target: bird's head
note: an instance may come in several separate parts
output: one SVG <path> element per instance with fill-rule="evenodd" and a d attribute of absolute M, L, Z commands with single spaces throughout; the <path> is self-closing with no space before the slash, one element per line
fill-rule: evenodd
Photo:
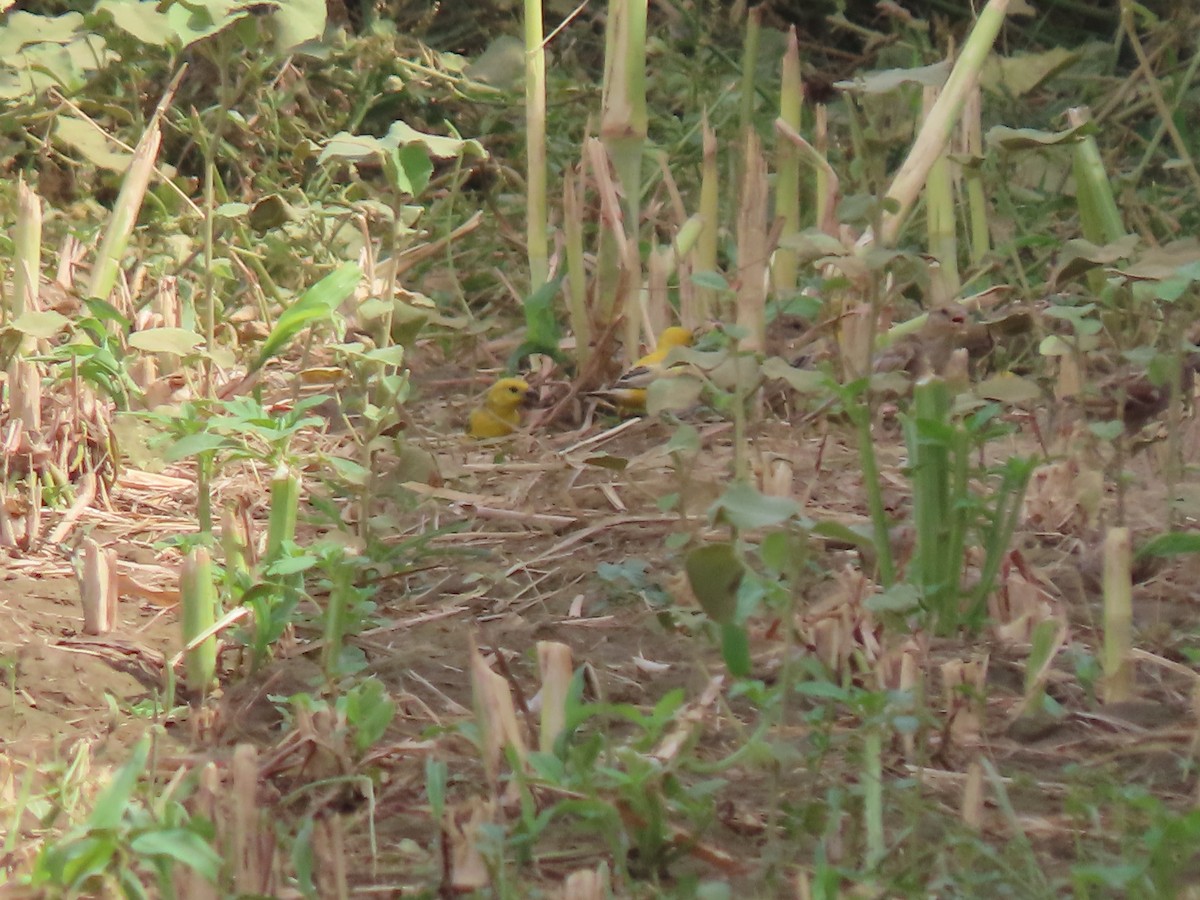
<path fill-rule="evenodd" d="M 694 337 L 692 330 L 679 326 L 673 326 L 664 330 L 658 340 L 658 349 L 669 349 L 677 347 L 689 347 L 693 345 Z"/>
<path fill-rule="evenodd" d="M 507 377 L 497 381 L 488 389 L 487 396 L 488 405 L 496 409 L 511 410 L 531 404 L 536 396 L 526 381 L 518 377 Z"/>

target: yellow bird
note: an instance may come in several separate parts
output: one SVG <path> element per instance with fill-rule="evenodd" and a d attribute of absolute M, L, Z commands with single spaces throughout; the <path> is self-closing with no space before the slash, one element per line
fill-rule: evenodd
<path fill-rule="evenodd" d="M 665 373 L 664 363 L 671 350 L 678 347 L 691 347 L 694 337 L 692 330 L 678 326 L 673 326 L 664 330 L 659 338 L 655 349 L 640 359 L 608 388 L 588 394 L 607 401 L 615 406 L 621 415 L 639 415 L 645 413 L 647 388 L 657 378 Z"/>
<path fill-rule="evenodd" d="M 478 439 L 502 437 L 512 434 L 521 425 L 520 412 L 521 408 L 530 404 L 536 396 L 525 380 L 515 377 L 506 377 L 495 382 L 487 391 L 481 404 L 470 412 L 467 431 L 471 437 Z"/>

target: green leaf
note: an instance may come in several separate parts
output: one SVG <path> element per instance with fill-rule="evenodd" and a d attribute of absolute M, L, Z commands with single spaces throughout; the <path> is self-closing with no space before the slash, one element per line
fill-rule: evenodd
<path fill-rule="evenodd" d="M 731 544 L 723 542 L 702 546 L 692 551 L 685 560 L 685 569 L 691 588 L 704 612 L 717 623 L 724 625 L 733 623 L 737 607 L 737 591 L 746 570 Z"/>
<path fill-rule="evenodd" d="M 425 768 L 425 789 L 433 817 L 435 821 L 441 821 L 441 817 L 445 807 L 446 791 L 448 776 L 448 767 L 444 761 L 431 755 L 426 757 Z"/>
<path fill-rule="evenodd" d="M 505 91 L 518 91 L 523 84 L 525 71 L 525 51 L 524 42 L 512 35 L 500 35 L 493 40 L 482 54 L 465 68 L 464 75 L 471 80 Z"/>
<path fill-rule="evenodd" d="M 1015 53 L 1009 56 L 990 53 L 980 74 L 980 84 L 986 90 L 1012 97 L 1024 96 L 1041 84 L 1078 60 L 1080 54 L 1060 47 L 1037 53 Z"/>
<path fill-rule="evenodd" d="M 1119 420 L 1113 420 L 1109 421 L 1093 423 L 1088 426 L 1090 431 L 1101 441 L 1115 442 L 1120 436 L 1124 430 L 1124 424 Z"/>
<path fill-rule="evenodd" d="M 975 389 L 975 393 L 982 398 L 1010 404 L 1023 403 L 1040 399 L 1043 393 L 1036 383 L 1023 377 L 1010 374 L 1001 374 L 988 379 L 978 384 Z"/>
<path fill-rule="evenodd" d="M 712 512 L 716 521 L 725 521 L 740 529 L 746 530 L 779 525 L 791 518 L 802 516 L 802 510 L 798 503 L 790 498 L 766 496 L 747 484 L 737 483 L 728 488 L 713 506 Z"/>
<path fill-rule="evenodd" d="M 325 31 L 327 15 L 327 0 L 286 0 L 270 17 L 270 26 L 273 32 L 277 49 L 286 52 L 306 42 L 320 39 Z"/>
<path fill-rule="evenodd" d="M 184 828 L 165 828 L 145 832 L 132 839 L 129 848 L 138 855 L 166 857 L 195 871 L 210 882 L 215 883 L 221 871 L 222 857 L 194 831 Z"/>
<path fill-rule="evenodd" d="M 338 306 L 355 289 L 362 277 L 362 271 L 356 263 L 346 263 L 311 287 L 281 315 L 260 350 L 259 355 L 250 370 L 255 372 L 303 330 L 313 324 L 331 319 Z"/>
<path fill-rule="evenodd" d="M 84 27 L 84 17 L 75 11 L 58 16 L 45 16 L 19 10 L 7 15 L 0 31 L 0 58 L 7 64 L 12 64 L 25 46 L 41 44 L 65 44 L 77 39 Z"/>
<path fill-rule="evenodd" d="M 24 313 L 12 322 L 10 328 L 26 336 L 41 339 L 50 339 L 66 329 L 70 322 L 64 315 L 51 310 L 46 311 L 32 311 Z"/>
<path fill-rule="evenodd" d="M 565 269 L 551 280 L 538 287 L 523 303 L 526 328 L 525 339 L 509 358 L 508 367 L 509 374 L 517 372 L 523 360 L 533 353 L 544 354 L 561 363 L 566 361 L 559 349 L 561 333 L 555 310 L 555 300 L 565 275 Z"/>
<path fill-rule="evenodd" d="M 158 0 L 144 0 L 137 2 L 130 0 L 99 0 L 93 10 L 98 13 L 106 13 L 111 16 L 115 25 L 139 41 L 156 46 L 165 46 L 178 37 L 165 14 L 158 11 Z"/>
<path fill-rule="evenodd" d="M 655 415 L 665 411 L 677 411 L 691 408 L 699 401 L 704 385 L 700 379 L 689 375 L 679 375 L 675 376 L 657 378 L 647 387 L 646 400 L 647 413 Z"/>
<path fill-rule="evenodd" d="M 751 673 L 751 661 L 748 636 L 744 628 L 731 623 L 726 623 L 721 626 L 722 648 L 722 657 L 730 673 L 736 677 L 743 678 L 749 677 Z"/>
<path fill-rule="evenodd" d="M 184 357 L 192 355 L 198 346 L 204 343 L 204 338 L 194 332 L 179 328 L 161 327 L 133 333 L 128 340 L 130 346 L 145 352 L 162 353 L 169 353 Z"/>
<path fill-rule="evenodd" d="M 132 154 L 117 147 L 104 132 L 94 125 L 74 116 L 65 114 L 57 116 L 54 122 L 54 135 L 77 151 L 89 162 L 99 167 L 113 172 L 122 173 L 127 169 L 132 158 Z"/>
<path fill-rule="evenodd" d="M 834 540 L 846 542 L 861 548 L 874 548 L 873 534 L 860 532 L 854 528 L 840 523 L 829 521 L 821 521 L 812 525 L 811 530 L 814 535 Z"/>
<path fill-rule="evenodd" d="M 804 537 L 793 532 L 781 530 L 770 533 L 763 540 L 760 547 L 760 554 L 764 564 L 774 573 L 795 577 L 807 557 L 808 545 Z"/>
<path fill-rule="evenodd" d="M 812 369 L 800 369 L 792 366 L 779 357 L 770 357 L 763 362 L 762 373 L 765 378 L 783 380 L 794 390 L 800 393 L 813 393 L 827 388 L 829 384 L 829 378 L 825 373 Z"/>
<path fill-rule="evenodd" d="M 1063 131 L 1050 132 L 1029 128 L 1013 128 L 1005 126 L 995 126 L 988 131 L 985 140 L 990 147 L 997 147 L 1009 151 L 1035 149 L 1078 142 L 1086 135 L 1096 131 L 1096 126 L 1089 122 Z"/>
<path fill-rule="evenodd" d="M 701 446 L 697 430 L 691 425 L 685 423 L 678 426 L 666 446 L 666 452 L 674 454 L 689 454 L 697 452 Z"/>
<path fill-rule="evenodd" d="M 385 163 L 389 178 L 398 190 L 413 197 L 422 193 L 427 185 L 434 169 L 428 153 L 420 143 L 410 143 L 393 150 L 386 159 Z"/>
<path fill-rule="evenodd" d="M 183 437 L 167 448 L 163 455 L 164 462 L 173 462 L 232 446 L 226 437 L 208 432 L 201 432 Z"/>
<path fill-rule="evenodd" d="M 87 822 L 90 829 L 97 830 L 115 830 L 119 825 L 128 807 L 138 780 L 145 768 L 150 746 L 150 737 L 142 738 L 134 748 L 130 759 L 119 768 L 97 798 Z"/>
<path fill-rule="evenodd" d="M 630 461 L 626 458 L 620 457 L 609 454 L 599 454 L 587 458 L 583 461 L 585 465 L 588 465 L 617 472 L 623 472 L 627 467 Z"/>
<path fill-rule="evenodd" d="M 920 595 L 915 586 L 905 583 L 896 583 L 883 592 L 869 597 L 865 600 L 864 605 L 867 609 L 873 612 L 887 612 L 904 614 L 915 611 L 920 608 Z"/>
<path fill-rule="evenodd" d="M 1196 553 L 1200 553 L 1200 533 L 1194 532 L 1168 532 L 1154 537 L 1149 540 L 1138 549 L 1136 556 L 1140 558 L 1149 556 L 1160 557 L 1175 556 Z"/>
<path fill-rule="evenodd" d="M 258 199 L 248 211 L 248 222 L 250 226 L 256 233 L 261 234 L 286 223 L 291 217 L 291 212 L 287 203 L 278 194 L 271 194 Z"/>
<path fill-rule="evenodd" d="M 726 279 L 720 273 L 711 271 L 699 271 L 692 274 L 691 279 L 693 284 L 698 287 L 721 292 L 730 292 L 731 289 Z"/>
<path fill-rule="evenodd" d="M 57 880 L 68 888 L 78 888 L 89 879 L 104 872 L 109 866 L 118 849 L 115 833 L 102 831 L 61 848 L 50 847 L 46 868 L 57 873 Z"/>

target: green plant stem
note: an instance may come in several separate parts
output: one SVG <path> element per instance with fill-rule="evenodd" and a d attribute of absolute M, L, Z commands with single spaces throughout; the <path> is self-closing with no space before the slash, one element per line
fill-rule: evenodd
<path fill-rule="evenodd" d="M 867 849 L 865 863 L 867 871 L 874 870 L 886 855 L 886 849 L 883 822 L 883 785 L 881 724 L 872 723 L 867 726 L 864 742 L 863 802 Z"/>
<path fill-rule="evenodd" d="M 215 463 L 215 451 L 209 451 L 198 454 L 196 466 L 197 480 L 197 518 L 199 534 L 212 537 L 212 493 L 211 488 L 212 476 Z"/>
<path fill-rule="evenodd" d="M 857 427 L 860 463 L 873 529 L 880 584 L 885 590 L 895 584 L 895 570 L 891 549 L 889 527 L 881 490 L 878 465 L 875 457 L 871 424 L 871 411 L 868 404 L 857 402 L 847 405 L 847 413 Z"/>

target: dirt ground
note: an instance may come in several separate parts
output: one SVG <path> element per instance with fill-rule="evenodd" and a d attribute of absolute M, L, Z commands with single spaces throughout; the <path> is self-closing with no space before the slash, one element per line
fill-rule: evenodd
<path fill-rule="evenodd" d="M 457 397 L 409 430 L 409 443 L 433 453 L 441 475 L 400 488 L 408 469 L 385 470 L 371 509 L 393 527 L 383 540 L 394 545 L 439 530 L 402 570 L 382 577 L 373 624 L 351 639 L 397 702 L 396 720 L 362 766 L 383 771 L 371 803 L 353 796 L 336 805 L 352 883 L 379 893 L 429 890 L 444 869 L 426 796 L 425 765 L 430 756 L 449 762 L 451 800 L 461 803 L 478 794 L 482 776 L 474 750 L 455 728 L 472 717 L 467 648 L 473 640 L 529 700 L 538 691 L 535 644 L 560 640 L 590 669 L 600 698 L 648 707 L 677 685 L 694 701 L 723 669 L 716 647 L 678 624 L 695 610 L 677 557 L 666 548 L 671 534 L 720 535 L 704 514 L 731 479 L 732 427 L 725 422 L 698 420 L 702 451 L 679 465 L 666 448 L 672 427 L 650 419 L 606 423 L 587 432 L 522 435 L 495 447 L 444 436 L 465 401 Z M 1023 690 L 1025 647 L 990 632 L 980 643 L 924 639 L 921 660 L 931 704 L 944 707 L 940 686 L 945 661 L 988 656 L 986 702 L 978 744 L 1006 782 L 1027 834 L 1048 858 L 1069 858 L 1073 839 L 1061 811 L 1066 767 L 1119 767 L 1126 778 L 1180 803 L 1197 790 L 1190 763 L 1197 726 L 1192 700 L 1196 677 L 1186 655 L 1196 612 L 1194 562 L 1143 566 L 1136 589 L 1137 701 L 1099 710 L 1072 663 L 1080 649 L 1098 655 L 1101 516 L 1112 516 L 1111 486 L 1090 515 L 1087 472 L 1058 462 L 1038 470 L 1016 542 L 1028 577 L 1069 623 L 1067 643 L 1047 677 L 1047 690 L 1068 713 L 1058 720 L 1014 720 Z M 157 716 L 148 700 L 163 683 L 163 666 L 180 648 L 178 615 L 170 603 L 181 556 L 166 539 L 194 529 L 195 482 L 186 464 L 155 473 L 126 469 L 109 503 L 85 511 L 74 529 L 116 549 L 125 581 L 117 630 L 102 637 L 85 637 L 68 542 L 0 560 L 0 601 L 7 626 L 0 640 L 0 787 L 11 793 L 32 773 L 34 791 L 48 790 L 74 759 L 100 772 L 119 764 Z M 281 648 L 280 658 L 252 679 L 231 678 L 203 717 L 178 708 L 165 715 L 174 750 L 163 747 L 157 764 L 163 779 L 212 759 L 223 772 L 239 742 L 256 747 L 262 775 L 258 803 L 283 820 L 331 804 L 329 794 L 300 790 L 320 773 L 310 754 L 296 752 L 293 715 L 282 697 L 319 690 L 319 670 L 302 631 Z M 799 427 L 771 419 L 756 427 L 750 460 L 757 479 L 797 498 L 812 519 L 856 526 L 867 521 L 858 463 L 846 425 L 822 420 Z M 815 784 L 799 769 L 773 782 L 761 766 L 736 769 L 739 788 L 701 839 L 716 854 L 688 853 L 674 872 L 749 879 L 749 872 L 723 861 L 758 857 L 767 841 L 762 815 L 773 789 L 800 803 Z M 1156 450 L 1135 457 L 1126 502 L 1130 524 L 1139 538 L 1161 530 L 1165 503 Z M 975 751 L 947 742 L 938 758 L 922 760 L 920 780 L 926 795 L 957 808 Z M 856 551 L 814 541 L 814 565 L 801 600 L 801 616 L 842 590 Z M 730 752 L 745 729 L 736 704 L 705 709 L 695 753 L 714 760 Z M 608 849 L 596 840 L 537 855 L 533 878 L 549 886 L 605 857 Z M 900 433 L 881 424 L 877 438 L 888 506 L 899 515 L 908 503 Z M 242 497 L 257 524 L 265 523 L 265 473 L 240 468 L 217 481 L 218 498 Z M 782 651 L 775 623 L 763 620 L 751 628 L 756 674 L 770 681 Z M 991 448 L 996 457 L 1037 449 L 1027 429 Z M 902 778 L 917 771 L 898 745 L 888 750 L 889 774 Z M 346 450 L 337 434 L 311 435 L 313 456 Z M 622 581 L 606 564 L 637 573 L 630 560 L 646 561 L 646 578 Z M 23 867 L 31 841 L 5 860 L 10 870 Z M 676 492 L 683 508 L 663 511 L 658 500 Z M 1002 814 L 992 802 L 985 827 L 997 826 Z M 314 470 L 305 486 L 323 490 Z"/>

